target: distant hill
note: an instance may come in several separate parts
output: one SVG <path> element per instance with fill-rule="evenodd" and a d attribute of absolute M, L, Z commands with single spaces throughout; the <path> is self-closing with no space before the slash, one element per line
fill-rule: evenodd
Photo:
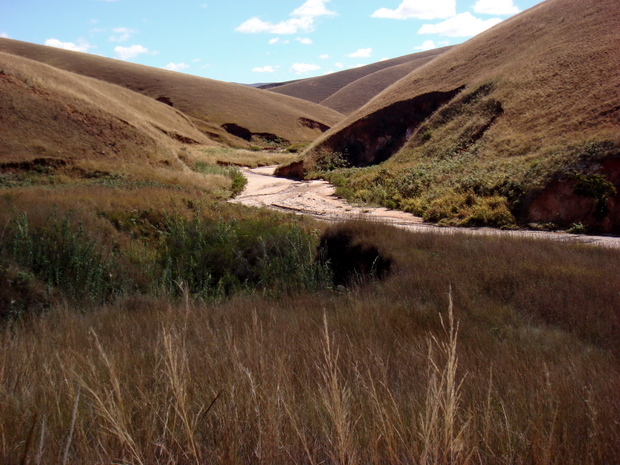
<path fill-rule="evenodd" d="M 547 0 L 442 54 L 397 82 L 315 141 L 305 153 L 305 171 L 345 165 L 370 166 L 365 170 L 346 174 L 346 190 L 352 198 L 370 199 L 432 217 L 445 203 L 448 213 L 437 213 L 436 218 L 465 211 L 465 204 L 448 206 L 468 193 L 471 205 L 479 200 L 503 198 L 519 222 L 553 223 L 564 228 L 577 223 L 596 230 L 620 233 L 620 49 L 620 11 L 617 0 Z"/>
<path fill-rule="evenodd" d="M 426 63 L 450 49 L 452 47 L 444 47 L 428 51 L 416 53 L 378 62 L 368 65 L 337 72 L 318 77 L 279 83 L 273 83 L 260 87 L 273 92 L 290 96 L 321 104 L 340 112 L 347 113 L 362 106 L 377 94 L 404 76 L 409 72 Z M 349 92 L 341 93 L 346 88 L 360 80 L 365 80 L 360 85 L 350 88 Z"/>
<path fill-rule="evenodd" d="M 201 132 L 214 140 L 229 144 L 246 145 L 253 139 L 252 143 L 280 138 L 291 142 L 312 140 L 323 131 L 341 119 L 342 115 L 328 108 L 306 101 L 275 93 L 269 93 L 246 86 L 222 82 L 175 72 L 82 53 L 0 38 L 0 51 L 45 63 L 56 68 L 121 86 L 159 101 L 183 112 Z"/>
<path fill-rule="evenodd" d="M 175 169 L 188 169 L 179 158 L 180 149 L 184 145 L 212 146 L 217 144 L 197 129 L 185 114 L 153 99 L 118 86 L 58 69 L 26 58 L 0 53 L 0 167 L 1 171 L 31 169 L 34 165 L 55 167 L 67 165 L 77 165 L 97 169 L 133 165 L 143 167 L 169 167 Z"/>
<path fill-rule="evenodd" d="M 424 55 L 415 54 L 413 59 L 404 63 L 388 67 L 364 76 L 352 82 L 339 90 L 320 103 L 343 114 L 347 115 L 360 108 L 377 95 L 400 79 L 407 75 L 414 70 L 433 60 L 437 55 Z"/>

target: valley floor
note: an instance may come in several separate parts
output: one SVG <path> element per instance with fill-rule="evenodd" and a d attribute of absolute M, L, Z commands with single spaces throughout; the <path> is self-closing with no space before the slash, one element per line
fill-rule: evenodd
<path fill-rule="evenodd" d="M 503 230 L 492 228 L 466 228 L 442 227 L 426 222 L 420 217 L 406 212 L 379 207 L 354 205 L 335 196 L 335 187 L 326 181 L 320 180 L 299 181 L 273 176 L 275 166 L 265 166 L 256 168 L 244 168 L 243 173 L 248 182 L 244 191 L 230 202 L 252 207 L 265 207 L 281 211 L 308 215 L 316 219 L 334 222 L 360 219 L 388 224 L 414 231 L 426 231 L 441 234 L 467 233 L 474 235 L 497 235 L 551 239 L 556 241 L 582 243 L 612 248 L 620 248 L 620 238 L 608 236 L 576 235 L 561 231 Z"/>

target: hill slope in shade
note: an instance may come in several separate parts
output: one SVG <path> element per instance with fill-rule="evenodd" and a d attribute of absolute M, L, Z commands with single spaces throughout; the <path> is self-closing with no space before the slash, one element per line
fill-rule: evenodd
<path fill-rule="evenodd" d="M 310 141 L 341 119 L 342 115 L 328 108 L 302 100 L 241 85 L 222 82 L 171 71 L 139 65 L 83 53 L 69 51 L 7 39 L 0 38 L 0 51 L 42 62 L 63 70 L 90 77 L 121 86 L 165 103 L 181 111 L 192 118 L 197 128 L 215 140 L 242 145 L 256 135 L 265 139 L 283 138 L 289 141 Z M 236 138 L 232 140 L 222 128 L 226 130 Z"/>
<path fill-rule="evenodd" d="M 365 190 L 363 197 L 422 214 L 455 196 L 469 193 L 476 197 L 503 197 L 518 220 L 541 223 L 552 222 L 562 227 L 581 222 L 597 230 L 620 232 L 620 117 L 620 69 L 618 60 L 620 47 L 620 8 L 616 0 L 548 0 L 443 54 L 399 81 L 318 139 L 306 152 L 305 171 L 340 165 L 370 166 L 382 163 L 382 170 L 375 167 L 349 174 L 349 192 Z M 372 195 L 382 189 L 381 196 Z"/>
<path fill-rule="evenodd" d="M 118 168 L 132 164 L 139 169 L 157 168 L 188 169 L 178 155 L 184 145 L 211 146 L 216 144 L 197 129 L 186 116 L 179 111 L 145 96 L 111 84 L 60 70 L 44 64 L 13 55 L 0 53 L 0 158 L 0 167 L 5 170 L 20 169 L 22 163 L 46 166 L 77 165 L 94 169 Z"/>
<path fill-rule="evenodd" d="M 451 48 L 452 47 L 444 47 L 428 51 L 416 53 L 378 62 L 368 65 L 341 71 L 314 78 L 305 79 L 276 84 L 271 84 L 261 87 L 276 93 L 283 94 L 321 104 L 333 109 L 342 108 L 349 112 L 360 107 L 377 94 L 393 83 L 407 74 L 406 67 L 410 66 L 409 71 L 423 65 Z M 360 86 L 354 89 L 343 98 L 338 98 L 331 101 L 329 99 L 343 89 L 361 79 L 366 79 L 366 85 Z M 397 68 L 384 74 L 375 73 Z M 350 104 L 345 102 L 349 96 L 352 100 Z M 403 64 L 406 68 L 399 68 Z"/>

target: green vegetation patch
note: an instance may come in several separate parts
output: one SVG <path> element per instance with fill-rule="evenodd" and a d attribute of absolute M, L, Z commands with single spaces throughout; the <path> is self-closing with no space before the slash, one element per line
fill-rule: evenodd
<path fill-rule="evenodd" d="M 0 299 L 9 302 L 0 314 L 36 310 L 28 305 L 28 299 L 16 295 L 30 282 L 42 283 L 49 303 L 59 298 L 89 306 L 111 301 L 117 297 L 138 294 L 176 298 L 186 290 L 195 298 L 218 299 L 240 294 L 259 292 L 272 295 L 296 291 L 331 287 L 330 265 L 317 260 L 318 237 L 295 223 L 275 216 L 259 218 L 213 220 L 197 216 L 193 219 L 152 209 L 130 211 L 125 214 L 110 212 L 100 214 L 120 233 L 115 239 L 100 239 L 103 224 L 86 226 L 72 219 L 70 214 L 61 219 L 54 213 L 42 224 L 32 225 L 25 213 L 11 219 L 7 222 L 0 245 L 0 276 L 11 287 L 0 291 Z"/>
<path fill-rule="evenodd" d="M 194 166 L 194 171 L 207 175 L 221 175 L 230 178 L 232 182 L 231 189 L 233 196 L 241 193 L 247 184 L 247 180 L 239 168 L 235 166 L 226 166 L 214 165 L 199 161 Z"/>

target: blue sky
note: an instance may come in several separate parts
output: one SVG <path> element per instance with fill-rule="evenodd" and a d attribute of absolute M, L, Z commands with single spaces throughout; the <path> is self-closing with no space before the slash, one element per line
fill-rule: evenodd
<path fill-rule="evenodd" d="M 40 44 L 80 51 L 224 81 L 245 83 L 274 82 L 317 76 L 437 47 L 461 43 L 480 32 L 540 2 L 535 0 L 282 0 L 267 2 L 252 0 L 157 0 L 1 0 L 0 5 L 0 36 Z"/>

